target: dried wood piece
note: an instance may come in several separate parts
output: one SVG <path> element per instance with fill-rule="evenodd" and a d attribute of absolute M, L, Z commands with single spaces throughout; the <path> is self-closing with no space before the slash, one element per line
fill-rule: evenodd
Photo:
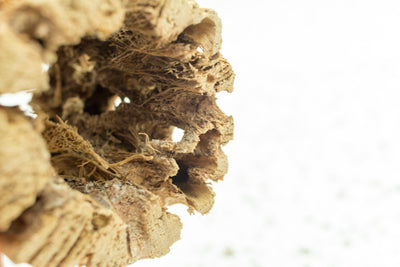
<path fill-rule="evenodd" d="M 127 239 L 127 225 L 109 209 L 98 203 L 90 197 L 68 187 L 63 180 L 52 179 L 38 197 L 37 202 L 23 213 L 18 219 L 13 222 L 9 230 L 0 236 L 0 249 L 13 260 L 17 262 L 28 262 L 34 266 L 72 266 L 76 264 L 91 266 L 118 266 L 131 261 Z"/>
<path fill-rule="evenodd" d="M 42 69 L 41 65 L 42 61 L 41 52 L 40 48 L 34 45 L 29 45 L 29 41 L 24 38 L 18 36 L 5 22 L 0 20 L 0 78 L 0 93 L 12 93 L 24 90 L 37 88 L 42 89 L 48 89 L 48 78 L 46 74 L 42 73 Z"/>
<path fill-rule="evenodd" d="M 9 41 L 0 45 L 8 54 L 0 53 L 0 57 L 15 65 L 8 69 L 0 59 L 0 92 L 13 92 L 36 87 L 32 104 L 38 115 L 35 126 L 19 112 L 9 108 L 0 108 L 0 141 L 3 145 L 0 149 L 0 162 L 27 162 L 9 170 L 0 164 L 0 184 L 14 189 L 0 198 L 0 211 L 5 210 L 9 215 L 0 217 L 0 249 L 16 262 L 27 262 L 37 266 L 70 266 L 76 264 L 90 266 L 122 266 L 140 259 L 158 257 L 168 253 L 170 245 L 179 238 L 182 225 L 178 217 L 165 211 L 169 205 L 179 203 L 187 205 L 189 212 L 207 213 L 212 207 L 215 195 L 209 182 L 222 180 L 227 171 L 227 159 L 221 147 L 233 138 L 233 120 L 219 109 L 216 103 L 216 93 L 222 91 L 232 92 L 234 74 L 228 62 L 219 53 L 221 42 L 221 22 L 214 11 L 200 8 L 193 0 L 64 1 L 58 0 L 25 0 L 17 2 L 1 2 L 0 37 Z M 184 129 L 183 139 L 178 142 L 171 140 L 174 128 Z M 37 70 L 43 62 L 51 65 L 47 74 Z M 17 83 L 18 72 L 25 61 L 27 66 Z M 122 102 L 118 107 L 114 103 L 118 97 Z"/>
<path fill-rule="evenodd" d="M 31 89 L 44 90 L 48 88 L 47 75 L 43 74 L 41 64 L 53 64 L 57 59 L 55 52 L 60 45 L 78 44 L 83 36 L 91 36 L 103 40 L 111 33 L 120 28 L 124 15 L 123 1 L 96 0 L 92 1 L 61 1 L 39 0 L 25 0 L 23 1 L 8 1 L 0 2 L 0 48 L 2 52 L 0 56 L 0 93 L 21 91 Z"/>
<path fill-rule="evenodd" d="M 10 108 L 0 107 L 0 191 L 0 232 L 6 231 L 12 221 L 18 217 L 23 211 L 35 203 L 37 195 L 44 187 L 51 176 L 55 174 L 49 162 L 50 156 L 46 148 L 46 144 L 38 132 L 35 131 L 34 126 L 30 120 L 25 117 L 23 113 L 16 108 Z"/>

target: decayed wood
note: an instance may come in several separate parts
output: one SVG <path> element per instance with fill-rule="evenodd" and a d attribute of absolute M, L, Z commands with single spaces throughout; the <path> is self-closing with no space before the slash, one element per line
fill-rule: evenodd
<path fill-rule="evenodd" d="M 49 161 L 50 156 L 46 148 L 45 140 L 35 130 L 31 122 L 16 108 L 8 108 L 0 107 L 0 157 L 1 161 L 0 168 L 0 187 L 1 191 L 0 198 L 0 232 L 7 230 L 11 222 L 17 218 L 23 211 L 34 204 L 37 196 L 43 189 L 51 176 L 55 174 Z"/>
<path fill-rule="evenodd" d="M 38 115 L 37 119 L 28 118 L 16 108 L 0 107 L 0 250 L 16 262 L 27 262 L 35 266 L 124 266 L 140 259 L 158 257 L 168 253 L 170 245 L 179 238 L 182 225 L 178 217 L 167 212 L 166 207 L 178 203 L 187 205 L 190 212 L 208 213 L 214 202 L 214 193 L 208 182 L 221 180 L 227 171 L 227 158 L 220 148 L 233 138 L 233 120 L 217 107 L 215 94 L 220 91 L 232 92 L 234 75 L 230 66 L 219 52 L 221 44 L 221 22 L 214 11 L 200 8 L 193 0 L 132 0 L 124 1 L 25 0 L 21 1 L 0 1 L 0 93 L 13 92 L 35 88 L 32 105 Z M 174 142 L 171 136 L 174 128 L 184 129 L 182 141 Z M 43 63 L 51 65 L 48 72 L 41 72 Z M 119 96 L 123 104 L 116 107 L 113 102 Z"/>

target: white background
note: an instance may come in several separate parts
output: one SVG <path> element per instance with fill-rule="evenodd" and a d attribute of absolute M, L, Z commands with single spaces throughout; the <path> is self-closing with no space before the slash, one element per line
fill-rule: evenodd
<path fill-rule="evenodd" d="M 230 160 L 230 170 L 224 182 L 218 183 L 216 203 L 210 215 L 185 218 L 182 240 L 174 245 L 170 254 L 160 259 L 136 263 L 136 267 L 163 266 L 203 266 L 342 267 L 400 267 L 400 5 L 400 1 L 302 0 L 257 1 L 253 0 L 201 0 L 201 6 L 216 9 L 223 21 L 223 54 L 231 63 L 237 75 L 234 94 L 220 96 L 219 103 L 224 111 L 235 118 L 235 140 L 225 148 Z"/>
<path fill-rule="evenodd" d="M 224 181 L 214 186 L 217 195 L 215 206 L 209 215 L 187 216 L 183 207 L 174 207 L 170 209 L 183 217 L 184 226 L 182 240 L 173 245 L 169 254 L 163 258 L 137 262 L 134 267 L 166 266 L 185 267 L 217 266 L 226 267 L 244 266 L 301 267 L 400 267 L 400 34 L 400 2 L 386 0 L 364 1 L 344 0 L 281 0 L 277 1 L 235 0 L 198 0 L 201 6 L 216 9 L 223 21 L 223 54 L 231 63 L 237 75 L 234 94 L 219 94 L 219 103 L 224 111 L 235 118 L 235 140 L 224 149 L 230 160 L 230 170 Z"/>

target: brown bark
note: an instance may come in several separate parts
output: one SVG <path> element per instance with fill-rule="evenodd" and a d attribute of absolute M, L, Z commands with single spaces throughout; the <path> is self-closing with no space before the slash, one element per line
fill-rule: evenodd
<path fill-rule="evenodd" d="M 40 0 L 0 1 L 0 94 L 36 88 L 32 104 L 39 117 L 31 120 L 15 108 L 0 107 L 0 250 L 15 262 L 27 262 L 35 266 L 71 266 L 75 264 L 90 266 L 122 266 L 140 259 L 158 257 L 168 253 L 170 245 L 179 239 L 181 224 L 178 217 L 165 211 L 167 206 L 178 203 L 187 205 L 190 212 L 208 213 L 214 202 L 214 193 L 208 182 L 221 180 L 227 171 L 227 158 L 220 148 L 233 138 L 233 121 L 217 107 L 215 94 L 220 91 L 232 91 L 234 75 L 230 66 L 219 52 L 221 41 L 221 22 L 214 11 L 200 8 L 193 0 L 68 1 Z M 180 142 L 172 141 L 171 134 L 175 127 L 183 129 L 185 134 Z M 51 64 L 48 74 L 41 71 L 42 63 Z M 124 102 L 116 108 L 113 103 L 117 96 Z"/>

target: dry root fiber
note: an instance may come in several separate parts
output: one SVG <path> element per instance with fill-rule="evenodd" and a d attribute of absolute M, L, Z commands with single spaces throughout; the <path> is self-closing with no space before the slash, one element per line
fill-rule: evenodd
<path fill-rule="evenodd" d="M 190 212 L 197 211 L 205 215 L 214 203 L 214 193 L 208 182 L 221 180 L 227 171 L 227 159 L 221 148 L 233 137 L 233 120 L 217 107 L 215 94 L 220 91 L 232 92 L 234 75 L 231 67 L 219 52 L 221 41 L 221 22 L 214 11 L 200 8 L 193 0 L 94 0 L 90 1 L 62 0 L 34 0 L 12 1 L 0 0 L 0 93 L 10 93 L 36 88 L 31 104 L 38 115 L 36 119 L 29 118 L 16 108 L 0 107 L 0 250 L 16 262 L 27 262 L 35 266 L 124 266 L 140 259 L 158 257 L 168 253 L 170 245 L 180 238 L 181 223 L 178 217 L 166 211 L 166 207 L 178 203 L 187 205 Z M 184 129 L 182 141 L 174 142 L 171 136 L 174 128 Z M 42 72 L 43 63 L 51 67 L 48 72 Z M 122 102 L 118 107 L 113 104 L 118 97 Z"/>

